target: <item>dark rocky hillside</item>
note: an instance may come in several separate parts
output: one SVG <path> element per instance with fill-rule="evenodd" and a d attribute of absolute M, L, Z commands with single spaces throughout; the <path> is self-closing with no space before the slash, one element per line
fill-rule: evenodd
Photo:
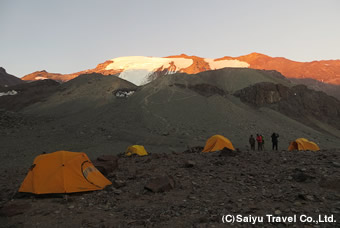
<path fill-rule="evenodd" d="M 257 107 L 269 107 L 297 120 L 313 125 L 313 122 L 308 118 L 310 117 L 326 123 L 339 129 L 340 129 L 340 101 L 331 96 L 328 95 L 323 92 L 313 90 L 304 85 L 297 85 L 292 87 L 288 87 L 280 84 L 266 83 L 259 83 L 246 88 L 245 88 L 234 93 L 234 95 L 240 97 L 241 101 L 251 104 Z"/>
<path fill-rule="evenodd" d="M 0 88 L 0 92 L 16 91 L 18 93 L 15 95 L 0 96 L 0 109 L 4 109 L 14 111 L 22 110 L 21 109 L 37 102 L 42 101 L 52 94 L 58 90 L 59 83 L 53 80 L 46 79 L 48 80 L 33 81 L 35 82 L 21 84 L 8 87 Z"/>
<path fill-rule="evenodd" d="M 0 86 L 11 86 L 13 85 L 25 83 L 25 82 L 21 80 L 21 79 L 14 76 L 10 74 L 8 74 L 4 68 L 0 67 Z"/>

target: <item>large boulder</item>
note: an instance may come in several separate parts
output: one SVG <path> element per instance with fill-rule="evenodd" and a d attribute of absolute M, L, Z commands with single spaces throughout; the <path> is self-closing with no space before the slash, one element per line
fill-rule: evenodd
<path fill-rule="evenodd" d="M 99 157 L 94 161 L 93 162 L 94 166 L 104 175 L 106 176 L 111 173 L 118 168 L 118 157 L 113 155 L 103 155 Z"/>

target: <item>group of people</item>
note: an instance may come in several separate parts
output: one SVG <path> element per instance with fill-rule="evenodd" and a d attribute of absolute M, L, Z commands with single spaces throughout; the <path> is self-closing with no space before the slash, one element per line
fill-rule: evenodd
<path fill-rule="evenodd" d="M 260 151 L 264 150 L 264 137 L 262 135 L 258 134 L 256 135 L 256 139 L 255 139 L 252 134 L 249 139 L 249 143 L 251 147 L 251 150 L 255 150 L 255 144 L 257 141 L 258 148 L 257 146 L 258 151 Z M 272 142 L 272 150 L 278 150 L 278 142 L 279 134 L 278 134 L 274 132 L 273 133 L 271 136 Z"/>

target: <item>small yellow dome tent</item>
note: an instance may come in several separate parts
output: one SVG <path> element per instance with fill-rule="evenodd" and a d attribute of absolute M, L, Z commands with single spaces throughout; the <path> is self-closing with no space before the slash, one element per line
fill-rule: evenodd
<path fill-rule="evenodd" d="M 226 147 L 227 148 L 234 151 L 235 149 L 232 144 L 230 140 L 221 135 L 215 135 L 211 137 L 206 141 L 206 144 L 202 152 L 210 152 L 217 151 L 221 150 Z"/>
<path fill-rule="evenodd" d="M 81 152 L 58 151 L 48 154 L 43 154 L 36 157 L 27 175 L 21 185 L 19 192 L 28 192 L 37 194 L 60 193 L 67 193 L 88 191 L 101 190 L 106 186 L 112 184 L 109 180 L 102 175 L 94 166 L 86 154 Z"/>
<path fill-rule="evenodd" d="M 134 154 L 141 156 L 145 156 L 149 154 L 147 152 L 144 147 L 145 146 L 137 145 L 133 145 L 128 147 L 125 154 L 126 156 L 130 156 Z"/>
<path fill-rule="evenodd" d="M 305 150 L 316 151 L 320 150 L 319 146 L 315 143 L 304 138 L 299 138 L 294 141 L 291 142 L 288 148 L 289 151 L 296 150 Z"/>

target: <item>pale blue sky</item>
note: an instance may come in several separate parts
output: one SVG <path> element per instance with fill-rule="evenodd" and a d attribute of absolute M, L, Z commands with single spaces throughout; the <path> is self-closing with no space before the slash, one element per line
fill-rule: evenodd
<path fill-rule="evenodd" d="M 308 61 L 326 59 L 340 59 L 340 1 L 335 0 L 174 0 L 69 0 L 0 0 L 0 64 L 7 72 L 20 77 L 37 70 L 44 70 L 57 73 L 71 73 L 95 67 L 97 64 L 116 57 L 136 55 L 159 57 L 184 53 L 209 58 L 216 58 L 226 56 L 238 56 L 258 52 L 272 56 L 281 56 L 298 61 Z"/>

